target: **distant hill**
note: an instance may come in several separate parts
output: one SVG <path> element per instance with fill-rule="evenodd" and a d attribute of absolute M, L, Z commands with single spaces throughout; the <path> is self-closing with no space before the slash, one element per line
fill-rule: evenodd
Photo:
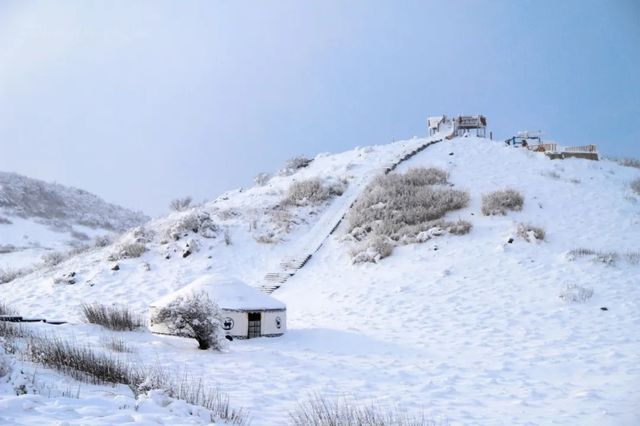
<path fill-rule="evenodd" d="M 35 263 L 42 253 L 53 250 L 61 250 L 69 247 L 84 244 L 93 237 L 113 233 L 119 233 L 148 221 L 148 216 L 107 202 L 95 195 L 83 190 L 54 183 L 50 183 L 13 173 L 0 172 L 0 268 L 16 268 Z"/>

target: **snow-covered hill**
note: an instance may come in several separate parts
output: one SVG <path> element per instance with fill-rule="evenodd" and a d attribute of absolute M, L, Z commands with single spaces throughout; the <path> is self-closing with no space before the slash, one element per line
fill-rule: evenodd
<path fill-rule="evenodd" d="M 66 251 L 73 247 L 85 245 L 94 237 L 123 231 L 146 222 L 148 218 L 141 213 L 132 211 L 106 202 L 94 195 L 83 190 L 34 179 L 13 173 L 0 172 L 0 268 L 19 269 L 39 262 L 41 255 L 55 251 Z"/>
<path fill-rule="evenodd" d="M 315 391 L 330 396 L 349 394 L 364 403 L 395 407 L 452 424 L 562 424 L 631 425 L 640 423 L 640 263 L 640 197 L 628 185 L 640 172 L 609 161 L 557 160 L 497 142 L 471 137 L 439 142 L 401 164 L 394 174 L 415 167 L 437 167 L 449 172 L 449 184 L 470 194 L 469 206 L 446 214 L 445 220 L 466 220 L 473 225 L 468 235 L 446 235 L 396 247 L 391 256 L 376 263 L 353 264 L 344 221 L 300 271 L 273 294 L 288 305 L 288 332 L 281 338 L 234 341 L 226 354 L 196 351 L 194 341 L 142 332 L 121 333 L 134 352 L 131 359 L 151 362 L 169 371 L 186 369 L 228 392 L 233 405 L 249 408 L 255 425 L 286 425 L 288 411 Z M 337 155 L 319 155 L 311 164 L 288 176 L 276 176 L 263 186 L 226 193 L 210 203 L 158 219 L 127 233 L 110 247 L 98 248 L 2 286 L 2 300 L 23 314 L 70 321 L 54 331 L 98 347 L 107 334 L 100 328 L 80 321 L 80 304 L 90 302 L 127 304 L 143 315 L 150 302 L 208 272 L 233 275 L 259 287 L 265 274 L 317 242 L 328 216 L 338 217 L 374 177 L 426 141 L 415 139 L 388 145 L 360 148 Z M 524 196 L 524 209 L 501 216 L 482 216 L 481 195 L 504 188 L 514 188 Z M 89 420 L 71 403 L 60 397 L 55 404 L 70 407 L 66 415 L 49 407 L 46 399 L 35 403 L 37 409 L 67 421 L 77 414 L 80 423 L 110 423 L 99 408 Z M 326 196 L 316 202 L 289 196 L 292 184 L 318 178 Z M 528 240 L 517 232 L 520 224 L 539 226 L 545 230 L 545 241 Z M 594 294 L 581 304 L 568 299 L 581 288 Z M 9 422 L 21 419 L 19 413 L 4 416 Z M 74 272 L 73 284 L 60 278 Z M 94 388 L 84 385 L 83 398 Z M 122 399 L 133 398 L 120 389 Z"/>

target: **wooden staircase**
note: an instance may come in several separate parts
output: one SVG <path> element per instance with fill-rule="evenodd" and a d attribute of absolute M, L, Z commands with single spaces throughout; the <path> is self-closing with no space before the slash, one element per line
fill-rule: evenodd
<path fill-rule="evenodd" d="M 267 273 L 264 278 L 262 284 L 258 287 L 267 294 L 271 294 L 277 290 L 307 264 L 313 254 L 321 248 L 329 237 L 335 232 L 342 222 L 348 212 L 355 202 L 355 201 L 350 204 L 346 210 L 333 226 L 319 246 L 315 248 L 312 253 L 305 253 L 300 256 L 283 260 L 279 265 L 278 272 Z M 385 175 L 394 170 L 402 163 L 410 159 L 428 147 L 445 139 L 451 139 L 452 135 L 450 134 L 430 141 L 406 153 L 391 164 L 383 169 Z"/>

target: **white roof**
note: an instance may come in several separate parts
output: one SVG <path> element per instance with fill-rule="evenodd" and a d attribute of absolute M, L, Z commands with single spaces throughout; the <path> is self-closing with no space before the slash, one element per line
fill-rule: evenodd
<path fill-rule="evenodd" d="M 428 126 L 431 128 L 437 128 L 439 123 L 443 121 L 444 120 L 444 116 L 434 116 L 432 117 L 428 117 Z"/>
<path fill-rule="evenodd" d="M 258 310 L 273 309 L 282 310 L 286 309 L 286 305 L 278 300 L 263 293 L 257 289 L 246 284 L 238 279 L 217 274 L 211 274 L 200 277 L 178 291 L 171 293 L 152 303 L 151 306 L 158 308 L 165 306 L 180 296 L 184 296 L 202 291 L 206 292 L 211 300 L 216 302 L 221 309 L 232 310 Z"/>

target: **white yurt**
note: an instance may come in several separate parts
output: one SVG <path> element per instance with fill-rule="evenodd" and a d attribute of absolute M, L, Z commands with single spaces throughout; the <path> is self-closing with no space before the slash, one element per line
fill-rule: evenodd
<path fill-rule="evenodd" d="M 227 336 L 243 339 L 263 336 L 268 337 L 281 336 L 286 330 L 286 305 L 272 297 L 267 295 L 237 279 L 217 274 L 211 274 L 199 278 L 176 292 L 171 293 L 152 303 L 149 308 L 150 330 L 155 333 L 170 334 L 169 330 L 165 324 L 160 322 L 153 323 L 153 319 L 161 308 L 166 306 L 179 297 L 201 292 L 205 292 L 220 308 L 224 319 L 223 327 Z"/>

